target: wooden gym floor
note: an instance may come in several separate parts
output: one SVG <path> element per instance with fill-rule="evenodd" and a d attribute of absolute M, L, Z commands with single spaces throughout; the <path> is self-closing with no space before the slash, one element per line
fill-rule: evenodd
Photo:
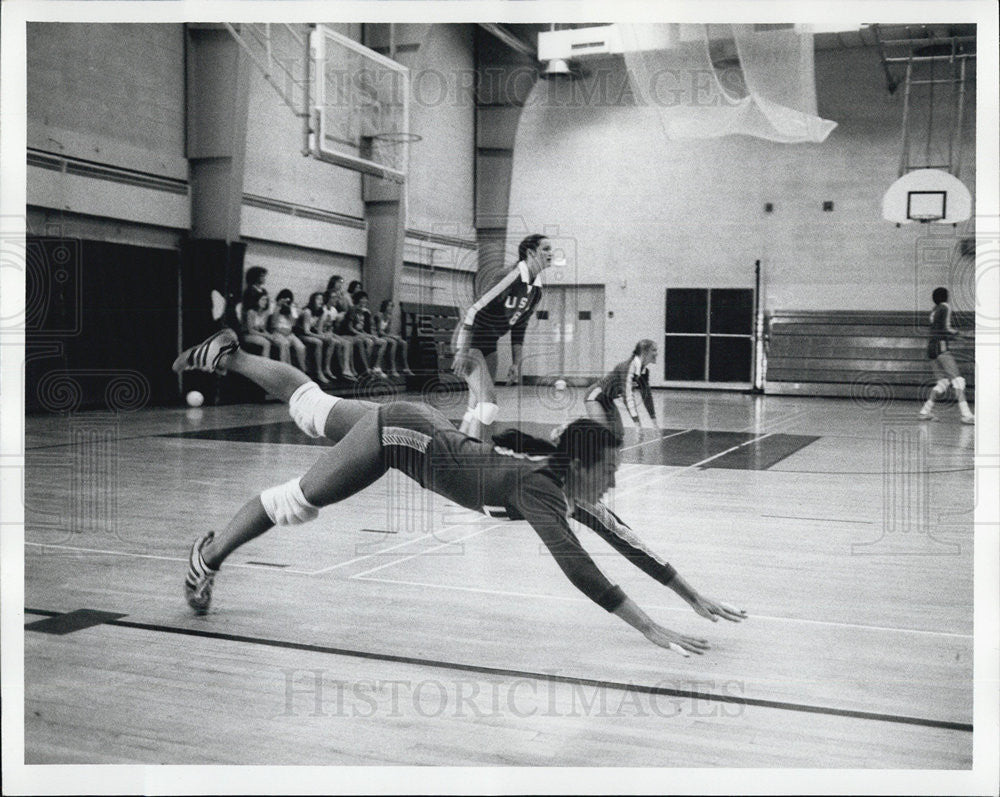
<path fill-rule="evenodd" d="M 307 525 L 276 529 L 234 553 L 217 579 L 212 612 L 199 618 L 186 607 L 181 590 L 189 544 L 203 530 L 221 527 L 249 497 L 307 470 L 319 452 L 276 404 L 28 417 L 25 438 L 25 763 L 592 766 L 968 769 L 972 765 L 974 429 L 960 425 L 955 406 L 939 406 L 936 423 L 917 422 L 917 403 L 879 404 L 851 400 L 659 391 L 655 395 L 662 431 L 630 429 L 611 507 L 703 593 L 743 606 L 751 616 L 742 624 L 710 624 L 583 528 L 578 535 L 604 571 L 664 626 L 710 639 L 709 653 L 685 659 L 659 648 L 572 588 L 527 524 L 486 519 L 423 492 L 396 472 Z M 541 430 L 582 411 L 582 389 L 554 395 L 503 388 L 501 420 Z M 465 395 L 437 397 L 448 417 L 460 417 Z"/>

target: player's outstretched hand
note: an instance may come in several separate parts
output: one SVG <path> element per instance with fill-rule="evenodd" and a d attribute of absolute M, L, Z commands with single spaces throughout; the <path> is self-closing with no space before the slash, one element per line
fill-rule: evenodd
<path fill-rule="evenodd" d="M 453 359 L 452 368 L 453 372 L 458 376 L 463 378 L 471 374 L 474 368 L 474 361 L 468 353 L 468 349 L 457 349 Z"/>
<path fill-rule="evenodd" d="M 702 655 L 709 647 L 707 640 L 686 636 L 675 632 L 656 624 L 651 624 L 643 633 L 650 641 L 659 646 L 665 648 L 685 657 L 689 657 L 691 653 Z"/>
<path fill-rule="evenodd" d="M 690 603 L 695 612 L 716 623 L 720 617 L 733 622 L 739 622 L 748 617 L 745 610 L 736 608 L 726 603 L 710 599 L 697 594 Z"/>

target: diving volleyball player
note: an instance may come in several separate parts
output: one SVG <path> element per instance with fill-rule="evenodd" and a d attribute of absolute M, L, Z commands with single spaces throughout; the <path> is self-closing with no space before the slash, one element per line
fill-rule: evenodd
<path fill-rule="evenodd" d="M 380 404 L 330 396 L 298 369 L 242 351 L 235 333 L 226 328 L 178 356 L 173 367 L 176 372 L 192 369 L 218 373 L 235 372 L 259 384 L 267 393 L 288 402 L 291 418 L 308 436 L 329 438 L 333 444 L 303 476 L 268 489 L 247 502 L 220 533 L 210 532 L 193 543 L 184 589 L 189 606 L 202 613 L 209 608 L 216 571 L 234 550 L 277 525 L 299 524 L 315 519 L 320 508 L 350 497 L 377 481 L 390 467 L 401 471 L 422 486 L 464 507 L 493 517 L 528 521 L 570 581 L 599 606 L 621 618 L 655 644 L 685 656 L 707 650 L 706 640 L 674 632 L 656 623 L 600 571 L 570 528 L 570 518 L 588 527 L 648 575 L 672 589 L 703 617 L 737 622 L 747 617 L 744 611 L 701 595 L 666 562 L 650 551 L 626 524 L 599 500 L 614 483 L 621 436 L 591 419 L 576 419 L 564 429 L 555 444 L 508 429 L 488 444 L 458 431 L 440 412 L 427 405 L 402 401 Z"/>

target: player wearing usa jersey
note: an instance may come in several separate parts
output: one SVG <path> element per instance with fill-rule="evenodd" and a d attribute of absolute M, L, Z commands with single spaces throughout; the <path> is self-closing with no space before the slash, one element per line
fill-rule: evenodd
<path fill-rule="evenodd" d="M 468 407 L 459 429 L 475 437 L 482 436 L 484 428 L 492 424 L 499 412 L 494 385 L 496 374 L 498 340 L 509 332 L 511 337 L 512 361 L 508 381 L 519 381 L 523 342 L 531 314 L 541 297 L 540 273 L 552 263 L 552 250 L 550 240 L 539 233 L 527 237 L 519 244 L 517 264 L 495 285 L 478 299 L 467 311 L 453 341 L 455 352 L 453 371 L 466 379 L 469 389 Z"/>
<path fill-rule="evenodd" d="M 966 383 L 951 352 L 951 343 L 962 334 L 952 326 L 952 317 L 948 290 L 942 286 L 933 291 L 932 296 L 935 306 L 930 315 L 930 325 L 927 355 L 932 362 L 933 370 L 937 381 L 920 412 L 920 420 L 933 420 L 932 412 L 935 402 L 946 394 L 949 386 L 953 388 L 961 414 L 961 423 L 970 424 L 974 423 L 974 417 L 968 405 L 964 392 Z"/>
<path fill-rule="evenodd" d="M 585 392 L 585 406 L 591 418 L 603 422 L 620 434 L 624 431 L 614 400 L 621 398 L 634 424 L 640 425 L 636 394 L 637 388 L 654 427 L 656 426 L 656 416 L 649 384 L 649 365 L 656 362 L 657 350 L 656 345 L 652 340 L 644 339 L 638 342 L 630 358 L 617 364 L 614 369 Z"/>
<path fill-rule="evenodd" d="M 233 371 L 253 380 L 270 394 L 287 401 L 292 419 L 308 436 L 329 438 L 334 443 L 304 476 L 269 489 L 247 502 L 217 536 L 213 531 L 194 541 L 184 588 L 189 606 L 204 613 L 209 606 L 216 571 L 231 552 L 277 525 L 298 524 L 314 519 L 320 508 L 352 496 L 380 478 L 390 467 L 402 471 L 422 486 L 462 506 L 492 517 L 527 520 L 571 582 L 595 603 L 629 623 L 656 644 L 684 655 L 705 652 L 707 641 L 677 633 L 658 625 L 601 572 L 568 525 L 571 518 L 593 529 L 625 557 L 686 600 L 697 613 L 709 619 L 744 620 L 746 612 L 700 595 L 666 562 L 651 552 L 599 499 L 613 484 L 620 438 L 601 424 L 582 418 L 566 426 L 555 445 L 511 430 L 486 443 L 457 431 L 439 411 L 420 403 L 398 402 L 383 405 L 329 396 L 296 368 L 241 351 L 235 333 L 226 328 L 177 357 L 173 370 L 199 369 L 218 373 Z"/>

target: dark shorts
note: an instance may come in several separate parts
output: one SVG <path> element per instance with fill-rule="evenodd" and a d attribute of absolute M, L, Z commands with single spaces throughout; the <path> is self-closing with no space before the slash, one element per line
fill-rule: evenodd
<path fill-rule="evenodd" d="M 479 350 L 485 358 L 497 352 L 499 338 L 503 335 L 493 330 L 474 327 L 470 339 L 470 348 Z"/>
<path fill-rule="evenodd" d="M 624 426 L 613 399 L 597 384 L 590 387 L 585 394 L 585 401 L 597 404 L 603 410 L 606 425 L 620 434 L 624 434 Z"/>
<path fill-rule="evenodd" d="M 379 436 L 383 454 L 383 461 L 386 467 L 400 470 L 423 486 L 428 485 L 428 450 L 438 428 L 453 428 L 445 417 L 433 407 L 418 403 L 399 401 L 381 405 L 379 409 Z"/>

